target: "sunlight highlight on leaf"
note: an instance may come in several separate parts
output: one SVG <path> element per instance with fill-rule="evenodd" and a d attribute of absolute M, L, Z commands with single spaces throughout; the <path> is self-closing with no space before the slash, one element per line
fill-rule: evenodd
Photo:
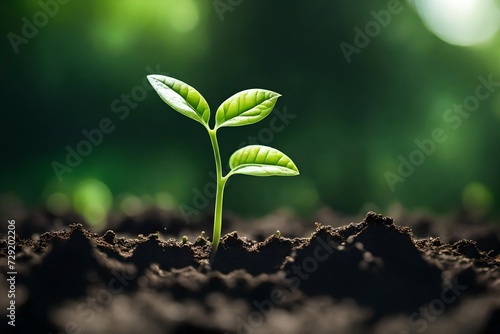
<path fill-rule="evenodd" d="M 221 104 L 216 113 L 216 128 L 226 126 L 241 126 L 255 123 L 263 119 L 271 112 L 275 105 L 277 100 L 281 95 L 272 91 L 261 89 L 249 89 L 238 93 L 232 96 Z"/>
<path fill-rule="evenodd" d="M 230 174 L 242 174 L 256 176 L 294 176 L 299 174 L 298 168 L 290 158 L 278 150 L 270 147 L 259 145 L 250 145 L 236 151 L 230 158 L 229 164 L 231 169 Z"/>

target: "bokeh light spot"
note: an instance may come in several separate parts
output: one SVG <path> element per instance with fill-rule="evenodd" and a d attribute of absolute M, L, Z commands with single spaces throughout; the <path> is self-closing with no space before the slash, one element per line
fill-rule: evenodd
<path fill-rule="evenodd" d="M 135 216 L 141 213 L 144 209 L 143 203 L 142 202 L 140 198 L 134 195 L 129 194 L 124 197 L 121 201 L 120 205 L 120 209 L 128 216 Z"/>
<path fill-rule="evenodd" d="M 77 212 L 84 216 L 88 223 L 97 228 L 100 226 L 104 225 L 107 214 L 111 207 L 113 201 L 113 197 L 108 187 L 102 182 L 96 179 L 87 179 L 78 183 L 74 191 L 73 197 L 74 207 Z"/>
<path fill-rule="evenodd" d="M 158 208 L 166 210 L 172 209 L 176 206 L 176 201 L 172 194 L 171 194 L 167 192 L 160 192 L 155 195 L 155 203 Z"/>
<path fill-rule="evenodd" d="M 426 24 L 429 30 L 445 42 L 456 45 L 465 46 L 470 46 L 486 42 L 496 34 L 500 27 L 500 9 L 496 3 L 492 0 L 415 0 L 414 2 L 419 14 Z"/>
<path fill-rule="evenodd" d="M 181 1 L 173 0 L 169 0 L 172 4 L 169 8 L 165 13 L 168 18 L 168 20 L 173 29 L 179 32 L 184 33 L 191 31 L 195 29 L 198 23 L 199 19 L 199 11 L 197 5 L 191 0 L 185 0 Z"/>
<path fill-rule="evenodd" d="M 493 194 L 491 192 L 484 184 L 478 182 L 474 182 L 467 185 L 463 191 L 462 197 L 464 206 L 469 212 L 477 214 L 485 214 L 492 208 L 494 200 Z"/>
<path fill-rule="evenodd" d="M 63 215 L 65 214 L 70 210 L 71 206 L 71 202 L 69 197 L 65 194 L 58 192 L 52 194 L 47 198 L 46 202 L 46 206 L 48 210 L 54 214 L 59 215 Z"/>

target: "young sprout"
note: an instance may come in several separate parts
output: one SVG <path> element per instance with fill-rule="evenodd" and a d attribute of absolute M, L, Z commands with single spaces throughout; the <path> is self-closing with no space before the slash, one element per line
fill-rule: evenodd
<path fill-rule="evenodd" d="M 208 132 L 212 145 L 215 159 L 217 184 L 212 245 L 212 260 L 215 256 L 220 240 L 222 217 L 222 211 L 224 187 L 230 176 L 237 174 L 242 174 L 254 176 L 294 176 L 300 173 L 292 160 L 283 153 L 273 148 L 260 145 L 252 145 L 241 148 L 232 154 L 229 160 L 230 171 L 225 175 L 223 175 L 221 159 L 217 136 L 217 130 L 222 127 L 229 127 L 242 126 L 256 123 L 268 116 L 274 107 L 277 100 L 281 95 L 272 91 L 261 89 L 251 89 L 242 91 L 232 96 L 220 105 L 215 114 L 215 125 L 211 128 L 209 124 L 210 114 L 209 106 L 204 98 L 196 89 L 177 79 L 161 75 L 149 75 L 148 80 L 163 101 L 176 111 L 202 124 Z"/>

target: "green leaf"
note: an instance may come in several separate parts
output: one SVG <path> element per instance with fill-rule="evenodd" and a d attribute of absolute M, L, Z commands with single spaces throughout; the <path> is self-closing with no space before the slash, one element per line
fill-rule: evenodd
<path fill-rule="evenodd" d="M 179 80 L 169 77 L 161 75 L 148 75 L 147 77 L 149 81 L 162 100 L 176 111 L 207 126 L 210 118 L 210 110 L 208 104 L 202 95 L 194 88 Z"/>
<path fill-rule="evenodd" d="M 271 112 L 275 105 L 277 100 L 281 95 L 272 91 L 261 89 L 249 89 L 237 93 L 222 103 L 216 112 L 216 128 L 226 126 L 241 126 L 255 123 L 263 119 Z"/>
<path fill-rule="evenodd" d="M 229 163 L 231 170 L 229 175 L 236 174 L 242 174 L 256 176 L 292 176 L 299 175 L 299 171 L 293 161 L 283 153 L 276 149 L 270 147 L 259 145 L 251 145 L 242 148 L 233 153 L 230 158 Z"/>

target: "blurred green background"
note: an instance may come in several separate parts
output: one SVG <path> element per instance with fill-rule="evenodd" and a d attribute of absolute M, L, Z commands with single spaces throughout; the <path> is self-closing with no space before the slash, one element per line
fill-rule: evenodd
<path fill-rule="evenodd" d="M 215 111 L 220 103 L 239 90 L 258 87 L 282 93 L 274 112 L 262 122 L 247 127 L 225 128 L 219 132 L 223 160 L 244 143 L 260 143 L 278 148 L 291 157 L 302 171 L 299 178 L 268 178 L 234 177 L 226 189 L 225 208 L 244 216 L 258 216 L 285 206 L 298 215 L 310 215 L 323 205 L 348 214 L 370 209 L 386 210 L 392 203 L 399 203 L 409 211 L 424 208 L 439 213 L 465 209 L 488 215 L 497 215 L 500 195 L 499 158 L 500 134 L 500 0 L 342 1 L 159 0 L 85 1 L 69 0 L 1 1 L 2 59 L 1 99 L 2 105 L 0 199 L 4 211 L 16 206 L 45 206 L 59 214 L 73 205 L 97 223 L 110 206 L 131 213 L 153 204 L 166 208 L 193 208 L 192 213 L 212 211 L 213 197 L 198 194 L 211 193 L 213 154 L 204 128 L 167 107 L 145 81 L 146 74 L 157 73 L 169 75 L 188 83 L 201 92 Z M 87 139 L 83 132 L 98 129 L 102 120 L 109 119 L 111 129 L 90 147 L 80 143 Z M 435 128 L 443 129 L 445 139 L 426 147 L 429 151 L 424 154 L 414 141 L 430 139 Z M 70 168 L 66 160 L 68 148 L 87 153 Z M 415 166 L 404 168 L 409 176 L 397 176 L 401 157 Z M 453 105 L 466 103 L 473 111 L 467 114 L 453 111 Z M 497 83 L 480 89 L 481 99 L 474 97 L 478 86 L 489 79 Z"/>

